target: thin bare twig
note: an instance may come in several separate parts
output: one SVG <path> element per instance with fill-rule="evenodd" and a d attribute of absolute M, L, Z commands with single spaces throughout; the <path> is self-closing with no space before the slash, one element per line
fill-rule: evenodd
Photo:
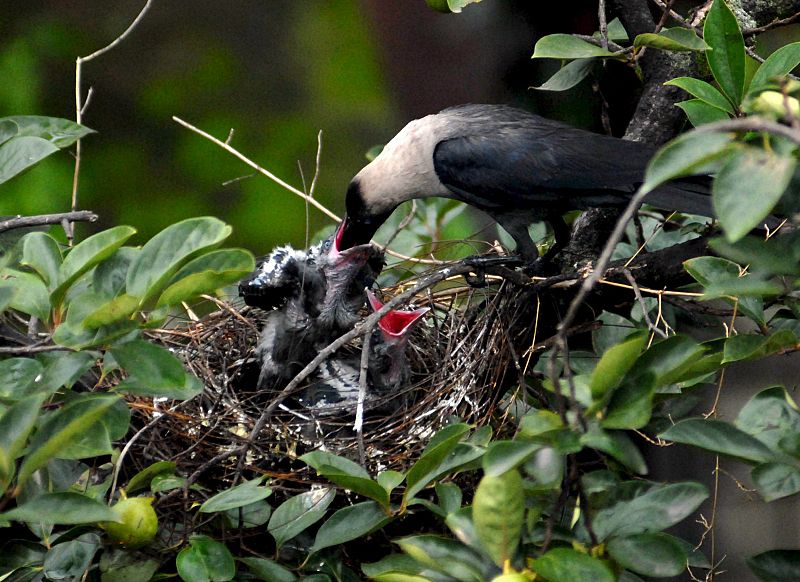
<path fill-rule="evenodd" d="M 131 33 L 142 20 L 154 1 L 147 0 L 142 9 L 126 30 L 109 44 L 85 57 L 76 57 L 75 92 L 76 122 L 81 125 L 85 109 L 93 92 L 90 87 L 85 104 L 81 94 L 82 81 L 82 65 L 108 52 L 120 44 L 124 39 L 128 37 Z M 81 157 L 81 139 L 76 140 L 75 163 L 73 178 L 71 202 L 71 210 L 75 211 L 77 207 L 77 196 Z M 67 236 L 71 245 L 72 239 L 72 233 L 68 231 Z"/>
<path fill-rule="evenodd" d="M 354 426 L 357 437 L 359 459 L 362 466 L 366 468 L 366 459 L 363 435 L 363 420 L 364 402 L 366 398 L 368 374 L 368 368 L 370 352 L 372 329 L 368 327 L 364 332 L 360 362 L 359 381 L 359 388 Z"/>
<path fill-rule="evenodd" d="M 48 225 L 60 224 L 65 220 L 72 222 L 96 222 L 99 216 L 91 211 L 72 211 L 72 212 L 30 216 L 18 216 L 0 221 L 0 232 L 3 232 L 19 228 Z"/>
<path fill-rule="evenodd" d="M 742 31 L 743 36 L 749 36 L 761 33 L 775 28 L 793 23 L 799 19 L 800 19 L 800 11 L 790 16 L 782 19 L 777 19 L 765 25 L 757 27 L 744 29 Z"/>

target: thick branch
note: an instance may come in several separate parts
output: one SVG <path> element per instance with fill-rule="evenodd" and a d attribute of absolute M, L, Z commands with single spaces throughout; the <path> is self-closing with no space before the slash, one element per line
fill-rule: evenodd
<path fill-rule="evenodd" d="M 75 211 L 72 212 L 31 216 L 20 216 L 0 221 L 0 232 L 21 228 L 46 225 L 62 224 L 64 221 L 71 222 L 96 222 L 99 216 L 90 211 Z"/>

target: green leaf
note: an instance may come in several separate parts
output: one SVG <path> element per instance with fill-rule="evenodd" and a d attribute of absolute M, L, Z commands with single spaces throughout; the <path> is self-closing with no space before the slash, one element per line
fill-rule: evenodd
<path fill-rule="evenodd" d="M 597 582 L 614 582 L 616 577 L 606 563 L 598 559 L 570 548 L 554 548 L 533 561 L 532 570 L 550 582 L 575 582 L 581 580 Z"/>
<path fill-rule="evenodd" d="M 695 446 L 716 453 L 733 457 L 751 463 L 761 463 L 773 460 L 775 456 L 766 445 L 754 437 L 726 422 L 712 419 L 704 419 L 694 418 L 680 421 L 659 435 L 662 438 L 675 442 Z"/>
<path fill-rule="evenodd" d="M 678 523 L 693 513 L 708 496 L 708 490 L 700 483 L 687 482 L 664 485 L 656 485 L 630 499 L 624 499 L 597 511 L 592 520 L 592 525 L 599 541 L 603 541 L 612 536 L 625 536 L 662 531 Z"/>
<path fill-rule="evenodd" d="M 639 375 L 634 379 L 630 379 L 617 389 L 612 396 L 601 424 L 603 428 L 612 429 L 636 429 L 644 427 L 650 420 L 653 412 L 653 397 L 657 387 L 655 375 L 651 373 Z"/>
<path fill-rule="evenodd" d="M 577 85 L 589 75 L 596 61 L 591 58 L 580 58 L 572 61 L 566 64 L 541 85 L 531 88 L 544 91 L 565 91 Z"/>
<path fill-rule="evenodd" d="M 338 510 L 325 522 L 320 526 L 313 545 L 309 552 L 314 553 L 326 548 L 342 544 L 361 537 L 381 528 L 393 520 L 376 501 L 365 501 Z"/>
<path fill-rule="evenodd" d="M 363 572 L 372 580 L 388 582 L 431 582 L 431 578 L 420 575 L 423 571 L 423 567 L 411 557 L 404 554 L 390 554 L 379 561 L 374 563 L 362 563 L 361 566 Z"/>
<path fill-rule="evenodd" d="M 730 116 L 724 111 L 699 99 L 688 100 L 674 104 L 684 111 L 689 121 L 695 128 L 705 124 L 729 119 Z"/>
<path fill-rule="evenodd" d="M 13 122 L 18 126 L 18 136 L 34 136 L 43 138 L 51 142 L 59 148 L 67 148 L 79 139 L 96 131 L 67 119 L 42 116 L 13 116 L 4 118 Z"/>
<path fill-rule="evenodd" d="M 177 572 L 185 582 L 225 582 L 233 579 L 235 575 L 235 563 L 232 555 L 225 545 L 206 536 L 197 535 L 190 538 L 189 546 L 182 549 L 176 559 Z"/>
<path fill-rule="evenodd" d="M 543 410 L 533 409 L 524 415 L 519 424 L 519 435 L 526 438 L 533 438 L 564 427 L 560 416 L 555 412 L 547 410 Z"/>
<path fill-rule="evenodd" d="M 609 454 L 627 468 L 637 474 L 642 475 L 647 474 L 647 466 L 643 457 L 638 448 L 624 431 L 604 430 L 593 424 L 581 437 L 581 443 L 586 446 Z"/>
<path fill-rule="evenodd" d="M 483 571 L 483 559 L 460 543 L 454 540 L 434 535 L 424 534 L 401 538 L 395 541 L 403 551 L 419 563 L 437 572 L 443 573 L 460 582 L 484 582 Z"/>
<path fill-rule="evenodd" d="M 236 529 L 242 529 L 260 527 L 267 523 L 271 516 L 272 508 L 267 502 L 262 500 L 247 504 L 241 507 L 230 509 L 224 512 L 223 516 L 228 527 Z"/>
<path fill-rule="evenodd" d="M 264 477 L 261 477 L 245 482 L 217 494 L 208 499 L 200 506 L 199 511 L 205 513 L 209 513 L 225 511 L 230 509 L 242 507 L 251 503 L 265 499 L 271 495 L 272 491 L 269 487 L 261 487 Z"/>
<path fill-rule="evenodd" d="M 8 118 L 0 118 L 0 144 L 2 144 L 18 134 L 19 129 L 16 123 L 12 120 Z"/>
<path fill-rule="evenodd" d="M 140 301 L 137 297 L 127 294 L 121 294 L 102 304 L 83 318 L 82 324 L 85 329 L 90 330 L 95 330 L 105 326 L 111 325 L 129 318 L 134 314 L 139 306 Z"/>
<path fill-rule="evenodd" d="M 268 525 L 268 530 L 275 540 L 277 546 L 281 547 L 285 542 L 294 537 L 324 517 L 325 511 L 336 495 L 335 489 L 316 489 L 294 496 L 283 503 L 273 512 Z"/>
<path fill-rule="evenodd" d="M 647 333 L 638 333 L 625 341 L 610 348 L 606 351 L 598 362 L 591 376 L 590 384 L 593 400 L 602 400 L 611 391 L 619 385 L 626 374 L 634 364 L 647 343 Z"/>
<path fill-rule="evenodd" d="M 405 474 L 392 470 L 386 470 L 379 473 L 376 480 L 381 487 L 389 494 L 398 486 L 402 483 L 405 478 Z"/>
<path fill-rule="evenodd" d="M 266 582 L 294 582 L 299 579 L 289 570 L 271 560 L 262 558 L 245 557 L 237 559 L 246 565 L 250 571 L 258 580 L 262 580 Z"/>
<path fill-rule="evenodd" d="M 4 142 L 0 147 L 0 185 L 59 150 L 55 145 L 48 141 L 39 137 L 27 136 L 16 136 Z"/>
<path fill-rule="evenodd" d="M 48 234 L 41 232 L 31 232 L 23 237 L 22 242 L 23 254 L 21 264 L 29 267 L 38 273 L 49 289 L 55 286 L 58 276 L 58 271 L 62 261 L 62 255 L 58 244 L 55 239 Z"/>
<path fill-rule="evenodd" d="M 101 544 L 99 535 L 92 533 L 86 533 L 76 538 L 60 543 L 52 547 L 48 552 L 45 558 L 42 571 L 47 580 L 80 580 L 89 567 L 95 555 Z"/>
<path fill-rule="evenodd" d="M 761 582 L 785 582 L 800 579 L 800 550 L 771 550 L 746 559 L 747 564 L 756 575 Z"/>
<path fill-rule="evenodd" d="M 700 173 L 710 163 L 720 159 L 728 153 L 733 138 L 731 134 L 712 132 L 702 132 L 692 131 L 681 135 L 671 141 L 661 148 L 649 162 L 645 175 L 645 181 L 641 188 L 647 193 L 670 180 L 681 177 Z"/>
<path fill-rule="evenodd" d="M 142 250 L 129 247 L 121 247 L 107 259 L 98 264 L 93 273 L 92 278 L 92 290 L 100 297 L 107 299 L 111 299 L 123 293 L 125 289 L 126 280 L 128 269 Z"/>
<path fill-rule="evenodd" d="M 30 451 L 26 456 L 20 468 L 17 483 L 17 489 L 21 488 L 32 474 L 47 463 L 51 458 L 58 458 L 60 453 L 67 448 L 69 444 L 101 419 L 113 405 L 120 400 L 119 396 L 107 394 L 84 395 L 78 400 L 66 406 L 46 421 L 36 433 L 30 445 Z"/>
<path fill-rule="evenodd" d="M 724 111 L 732 115 L 734 114 L 734 110 L 727 98 L 715 87 L 709 83 L 692 77 L 679 77 L 663 83 L 666 85 L 679 87 L 693 96 L 708 104 Z"/>
<path fill-rule="evenodd" d="M 177 466 L 175 462 L 165 461 L 157 461 L 140 471 L 131 478 L 125 490 L 129 494 L 148 488 L 153 478 L 159 475 L 173 475 Z"/>
<path fill-rule="evenodd" d="M 458 511 L 461 507 L 462 495 L 461 489 L 455 483 L 448 483 L 438 482 L 435 486 L 438 502 L 445 515 Z"/>
<path fill-rule="evenodd" d="M 800 492 L 800 469 L 794 466 L 776 462 L 771 462 L 758 465 L 752 470 L 751 475 L 753 482 L 761 495 L 768 502 L 783 498 L 794 494 Z"/>
<path fill-rule="evenodd" d="M 9 511 L 0 514 L 0 521 L 12 520 L 35 524 L 61 524 L 68 525 L 88 523 L 98 523 L 112 521 L 119 521 L 117 515 L 106 505 L 81 494 L 69 492 L 59 492 L 55 493 L 45 493 L 26 502 Z"/>
<path fill-rule="evenodd" d="M 757 236 L 747 236 L 732 244 L 720 237 L 712 239 L 709 244 L 714 252 L 727 259 L 743 265 L 749 265 L 752 272 L 762 272 L 769 276 L 776 275 L 800 275 L 800 261 L 796 261 L 792 255 L 797 240 L 784 241 L 784 237 L 773 237 L 767 240 Z M 786 258 L 792 256 L 792 261 Z"/>
<path fill-rule="evenodd" d="M 725 340 L 722 363 L 759 359 L 779 352 L 784 349 L 796 346 L 799 340 L 791 330 L 785 329 L 777 331 L 769 336 L 754 334 L 742 334 L 729 337 Z"/>
<path fill-rule="evenodd" d="M 580 59 L 585 58 L 608 57 L 617 57 L 614 53 L 576 37 L 568 34 L 553 34 L 542 37 L 536 44 L 532 58 Z"/>
<path fill-rule="evenodd" d="M 12 308 L 27 314 L 32 315 L 44 322 L 50 322 L 50 307 L 49 294 L 43 281 L 38 276 L 31 273 L 6 268 L 0 270 L 0 288 L 8 288 L 14 291 L 10 304 Z"/>
<path fill-rule="evenodd" d="M 54 305 L 61 305 L 67 291 L 79 277 L 101 262 L 113 255 L 137 230 L 128 226 L 117 226 L 91 236 L 75 246 L 67 255 L 60 267 L 57 278 L 58 283 L 51 295 L 51 300 Z"/>
<path fill-rule="evenodd" d="M 783 77 L 787 75 L 800 64 L 800 42 L 794 42 L 781 47 L 771 54 L 758 68 L 753 76 L 748 89 L 748 94 L 754 94 L 766 89 L 777 88 L 777 84 L 772 81 L 773 78 Z"/>
<path fill-rule="evenodd" d="M 35 394 L 24 398 L 7 409 L 0 417 L 0 493 L 4 492 L 10 483 L 15 471 L 15 460 L 24 448 L 38 418 L 45 396 L 41 394 Z"/>
<path fill-rule="evenodd" d="M 514 440 L 512 441 L 495 441 L 491 443 L 482 460 L 482 464 L 485 474 L 489 476 L 496 477 L 501 475 L 525 462 L 544 446 L 539 442 L 527 442 L 523 440 Z"/>
<path fill-rule="evenodd" d="M 404 500 L 409 500 L 431 482 L 438 472 L 439 467 L 456 447 L 464 434 L 470 429 L 469 425 L 458 423 L 443 428 L 434 435 L 419 458 L 407 473 L 406 480 L 407 487 L 404 496 Z"/>
<path fill-rule="evenodd" d="M 178 359 L 166 349 L 144 340 L 134 340 L 113 346 L 109 350 L 120 365 L 128 374 L 128 378 L 117 386 L 118 390 L 141 395 L 162 396 L 174 399 L 183 400 L 190 398 L 202 392 L 202 383 L 195 377 L 187 373 Z"/>
<path fill-rule="evenodd" d="M 175 305 L 202 294 L 211 293 L 227 285 L 238 281 L 255 269 L 255 263 L 252 253 L 241 249 L 224 249 L 211 252 L 194 259 L 184 266 L 173 278 L 171 283 L 158 299 L 157 307 Z"/>
<path fill-rule="evenodd" d="M 670 577 L 679 575 L 687 568 L 687 556 L 680 542 L 672 536 L 662 533 L 651 533 L 622 537 L 615 537 L 608 541 L 608 552 L 615 561 L 625 568 L 639 574 L 655 577 Z"/>
<path fill-rule="evenodd" d="M 337 485 L 379 502 L 384 507 L 389 507 L 389 492 L 377 482 L 369 477 L 368 473 L 359 465 L 348 459 L 322 451 L 314 451 L 301 456 L 300 460 L 315 468 L 318 474 L 324 476 Z"/>
<path fill-rule="evenodd" d="M 94 365 L 96 355 L 89 352 L 57 352 L 53 353 L 45 353 L 38 356 L 39 361 L 44 365 L 44 370 L 36 384 L 37 390 L 47 394 L 51 394 L 63 387 L 71 388 L 78 379 Z"/>
<path fill-rule="evenodd" d="M 142 553 L 133 552 L 126 548 L 105 548 L 100 558 L 99 567 L 101 574 L 100 582 L 150 582 L 160 566 L 160 562 L 157 558 L 148 557 Z"/>
<path fill-rule="evenodd" d="M 515 468 L 498 476 L 484 475 L 475 491 L 473 502 L 473 521 L 477 535 L 483 547 L 497 566 L 502 567 L 507 560 L 513 560 L 519 545 L 525 516 L 525 497 L 521 475 Z"/>
<path fill-rule="evenodd" d="M 760 224 L 771 212 L 787 188 L 796 167 L 795 157 L 780 155 L 774 152 L 750 146 L 744 146 L 736 149 L 723 165 L 712 184 L 712 200 L 715 213 L 721 223 L 727 239 L 732 242 L 739 240 Z"/>
<path fill-rule="evenodd" d="M 684 268 L 692 277 L 702 285 L 706 287 L 720 280 L 725 280 L 739 277 L 742 271 L 738 265 L 729 260 L 717 257 L 698 257 L 684 261 Z"/>
<path fill-rule="evenodd" d="M 200 254 L 222 243 L 231 234 L 231 227 L 212 217 L 200 217 L 185 220 L 171 225 L 156 235 L 144 245 L 141 251 L 134 259 L 127 274 L 126 284 L 128 293 L 141 298 L 143 302 L 161 292 L 171 278 L 181 267 Z"/>
<path fill-rule="evenodd" d="M 645 46 L 663 50 L 682 52 L 691 51 L 705 51 L 709 49 L 709 45 L 692 30 L 681 27 L 666 28 L 658 33 L 645 33 L 637 35 L 634 41 L 634 47 L 638 49 Z"/>
<path fill-rule="evenodd" d="M 710 68 L 715 79 L 724 93 L 733 104 L 737 106 L 741 103 L 745 84 L 745 51 L 743 38 L 736 18 L 723 0 L 714 0 L 704 23 L 703 36 L 706 42 L 713 49 L 705 53 Z"/>
<path fill-rule="evenodd" d="M 0 398 L 7 400 L 16 401 L 23 398 L 33 390 L 37 381 L 43 370 L 42 364 L 35 359 L 19 357 L 20 358 L 11 358 L 0 361 Z"/>
<path fill-rule="evenodd" d="M 734 423 L 737 428 L 756 438 L 773 450 L 777 449 L 784 438 L 800 434 L 800 412 L 783 387 L 778 386 L 763 390 L 751 398 L 749 402 L 743 407 Z"/>

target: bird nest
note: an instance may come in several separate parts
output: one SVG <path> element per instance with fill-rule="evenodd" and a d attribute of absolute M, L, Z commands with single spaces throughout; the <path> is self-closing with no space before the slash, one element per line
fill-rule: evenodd
<path fill-rule="evenodd" d="M 320 448 L 364 463 L 371 472 L 388 469 L 407 470 L 436 431 L 454 419 L 478 426 L 491 424 L 496 433 L 505 431 L 509 400 L 504 394 L 524 376 L 519 361 L 525 362 L 524 352 L 531 344 L 531 295 L 524 288 L 503 280 L 479 289 L 466 286 L 460 278 L 452 277 L 424 290 L 412 299 L 415 305 L 431 307 L 423 323 L 413 330 L 406 351 L 411 370 L 411 380 L 403 389 L 379 396 L 365 407 L 361 434 L 353 430 L 356 412 L 352 403 L 319 411 L 307 407 L 282 388 L 258 389 L 259 363 L 256 352 L 265 312 L 218 301 L 218 309 L 199 319 L 182 322 L 154 334 L 154 339 L 180 356 L 188 368 L 205 383 L 202 395 L 172 407 L 166 402 L 140 402 L 134 406 L 140 431 L 134 446 L 138 453 L 131 456 L 144 466 L 156 460 L 175 461 L 180 472 L 215 490 L 241 476 L 241 471 L 278 478 L 289 490 L 306 487 L 314 480 L 305 465 L 297 460 L 302 454 Z M 335 353 L 359 354 L 364 336 L 358 336 Z M 384 291 L 386 301 L 403 290 L 398 287 Z M 415 281 L 405 281 L 406 290 Z M 301 391 L 309 380 L 297 386 Z"/>

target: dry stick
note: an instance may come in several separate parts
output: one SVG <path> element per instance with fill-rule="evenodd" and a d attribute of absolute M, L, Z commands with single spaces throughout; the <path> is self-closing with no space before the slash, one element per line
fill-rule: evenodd
<path fill-rule="evenodd" d="M 92 92 L 91 88 L 84 104 L 81 93 L 81 89 L 82 67 L 83 63 L 90 61 L 100 56 L 113 49 L 125 39 L 141 21 L 152 4 L 154 0 L 147 0 L 144 6 L 137 16 L 131 23 L 126 30 L 108 45 L 85 57 L 77 57 L 76 62 L 75 89 L 76 121 L 78 124 L 82 124 L 82 118 L 85 107 L 89 102 Z M 72 194 L 71 201 L 71 208 L 74 212 L 77 207 L 77 195 L 81 158 L 81 139 L 76 140 L 75 165 L 73 176 Z M 71 228 L 67 235 L 71 245 L 72 239 Z"/>
<path fill-rule="evenodd" d="M 371 326 L 364 331 L 359 374 L 359 388 L 354 427 L 357 437 L 359 457 L 362 466 L 366 469 L 366 458 L 363 437 L 363 420 L 364 402 L 366 397 L 367 387 L 367 375 L 369 360 L 369 354 L 372 332 Z"/>
<path fill-rule="evenodd" d="M 625 268 L 622 272 L 629 283 L 634 292 L 636 299 L 640 305 L 642 310 L 644 320 L 650 331 L 663 338 L 668 337 L 666 333 L 655 325 L 652 321 L 648 312 L 648 308 L 645 302 L 638 284 L 629 269 Z"/>
<path fill-rule="evenodd" d="M 768 24 L 758 27 L 746 29 L 742 30 L 743 36 L 749 36 L 761 33 L 771 29 L 790 24 L 800 19 L 800 12 L 798 12 L 784 19 L 777 19 Z"/>
<path fill-rule="evenodd" d="M 19 215 L 13 218 L 0 221 L 0 232 L 3 232 L 15 229 L 36 226 L 61 224 L 65 220 L 72 222 L 94 222 L 98 220 L 98 215 L 90 211 L 75 211 L 71 212 L 31 216 L 23 216 Z"/>
<path fill-rule="evenodd" d="M 236 471 L 237 477 L 241 474 L 247 452 L 279 404 L 288 396 L 297 391 L 303 381 L 316 370 L 319 365 L 335 352 L 357 336 L 372 328 L 384 315 L 421 291 L 453 275 L 459 275 L 473 271 L 475 267 L 459 264 L 442 268 L 402 293 L 391 299 L 378 310 L 367 317 L 350 331 L 341 336 L 320 351 L 318 355 L 297 374 L 264 410 L 251 431 L 246 442 L 237 451 L 240 456 Z"/>
<path fill-rule="evenodd" d="M 319 210 L 324 214 L 336 222 L 340 222 L 341 218 L 323 205 L 308 195 L 287 183 L 245 156 L 226 142 L 221 141 L 208 133 L 187 122 L 176 116 L 171 117 L 175 122 L 205 138 L 226 151 L 280 186 L 304 200 Z M 444 261 L 424 259 L 420 259 L 407 256 L 387 248 L 385 251 L 391 255 L 404 260 L 423 264 L 440 265 L 446 264 Z"/>
<path fill-rule="evenodd" d="M 605 0 L 599 0 L 598 5 L 598 11 L 599 29 L 601 41 L 601 47 L 606 50 L 608 50 L 608 25 L 607 20 Z"/>

